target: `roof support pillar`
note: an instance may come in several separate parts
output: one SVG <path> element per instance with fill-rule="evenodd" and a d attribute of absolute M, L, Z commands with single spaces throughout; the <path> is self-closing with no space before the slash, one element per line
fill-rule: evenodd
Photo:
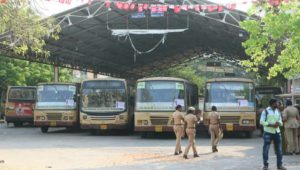
<path fill-rule="evenodd" d="M 55 82 L 59 82 L 59 67 L 56 65 L 54 65 L 54 80 Z"/>
<path fill-rule="evenodd" d="M 54 82 L 59 82 L 59 69 L 58 65 L 59 65 L 58 61 L 58 57 L 56 57 L 55 60 L 54 67 L 53 65 L 54 69 Z"/>

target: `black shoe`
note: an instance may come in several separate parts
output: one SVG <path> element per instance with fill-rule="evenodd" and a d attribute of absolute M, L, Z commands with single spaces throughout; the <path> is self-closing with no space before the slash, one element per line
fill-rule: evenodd
<path fill-rule="evenodd" d="M 263 166 L 263 170 L 268 170 L 268 166 Z"/>
<path fill-rule="evenodd" d="M 194 158 L 199 157 L 199 155 L 198 154 L 194 154 Z"/>
<path fill-rule="evenodd" d="M 212 147 L 212 152 L 218 152 L 217 148 L 216 147 Z"/>
<path fill-rule="evenodd" d="M 175 152 L 174 155 L 179 155 L 179 153 Z"/>
<path fill-rule="evenodd" d="M 183 153 L 181 152 L 183 151 L 179 151 L 179 154 Z"/>
<path fill-rule="evenodd" d="M 278 167 L 277 166 L 277 170 L 286 170 L 286 168 L 282 166 Z"/>
<path fill-rule="evenodd" d="M 300 152 L 297 152 L 294 154 L 299 155 L 300 155 Z"/>
<path fill-rule="evenodd" d="M 187 155 L 183 155 L 184 160 L 185 159 L 188 159 Z"/>

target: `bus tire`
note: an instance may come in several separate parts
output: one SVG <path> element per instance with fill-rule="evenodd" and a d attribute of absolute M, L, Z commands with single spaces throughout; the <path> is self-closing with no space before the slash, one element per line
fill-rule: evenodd
<path fill-rule="evenodd" d="M 245 132 L 246 139 L 247 138 L 252 138 L 253 134 L 253 132 L 252 131 L 249 131 Z"/>
<path fill-rule="evenodd" d="M 48 131 L 48 127 L 44 126 L 42 127 L 41 128 L 41 132 L 43 133 L 47 133 Z"/>
<path fill-rule="evenodd" d="M 14 127 L 20 127 L 24 124 L 21 122 L 14 122 L 13 125 L 14 123 Z"/>

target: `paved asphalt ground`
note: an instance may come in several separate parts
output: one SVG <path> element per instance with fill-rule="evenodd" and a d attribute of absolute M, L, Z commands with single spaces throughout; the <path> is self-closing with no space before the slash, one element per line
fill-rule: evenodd
<path fill-rule="evenodd" d="M 241 136 L 235 135 L 226 136 L 221 142 L 218 153 L 211 154 L 210 140 L 206 137 L 198 137 L 196 141 L 200 158 L 192 158 L 191 150 L 187 161 L 180 156 L 173 156 L 175 140 L 171 136 L 161 135 L 150 136 L 149 138 L 142 138 L 137 134 L 129 135 L 116 133 L 92 135 L 88 132 L 69 132 L 63 129 L 50 129 L 50 133 L 42 134 L 39 128 L 29 127 L 15 128 L 12 126 L 7 127 L 5 124 L 0 124 L 0 170 L 41 170 L 45 169 L 50 170 L 84 170 L 82 169 L 95 170 L 101 169 L 110 170 L 136 170 L 134 169 L 143 170 L 190 170 L 194 169 L 201 170 L 254 170 L 261 169 L 262 165 L 262 140 L 258 135 L 254 135 L 250 140 Z M 300 170 L 300 156 L 284 156 L 284 165 L 290 170 Z M 270 169 L 276 169 L 276 158 L 274 154 L 273 148 L 270 149 Z M 187 143 L 187 139 L 183 139 L 183 150 Z"/>

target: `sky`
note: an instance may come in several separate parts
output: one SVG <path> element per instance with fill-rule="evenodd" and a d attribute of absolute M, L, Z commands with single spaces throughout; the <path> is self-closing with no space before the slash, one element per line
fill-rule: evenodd
<path fill-rule="evenodd" d="M 66 10 L 70 9 L 88 2 L 87 0 L 72 0 L 72 2 L 69 6 L 69 4 L 62 4 L 58 2 L 60 0 L 36 0 L 38 3 L 38 9 L 41 9 L 41 13 L 42 11 L 43 15 L 48 16 L 65 11 Z M 250 3 L 244 4 L 240 3 L 247 1 L 247 2 L 251 2 L 251 0 L 211 0 L 209 1 L 222 4 L 231 3 L 237 3 L 237 9 L 241 10 L 246 12 L 249 8 L 251 4 Z"/>

